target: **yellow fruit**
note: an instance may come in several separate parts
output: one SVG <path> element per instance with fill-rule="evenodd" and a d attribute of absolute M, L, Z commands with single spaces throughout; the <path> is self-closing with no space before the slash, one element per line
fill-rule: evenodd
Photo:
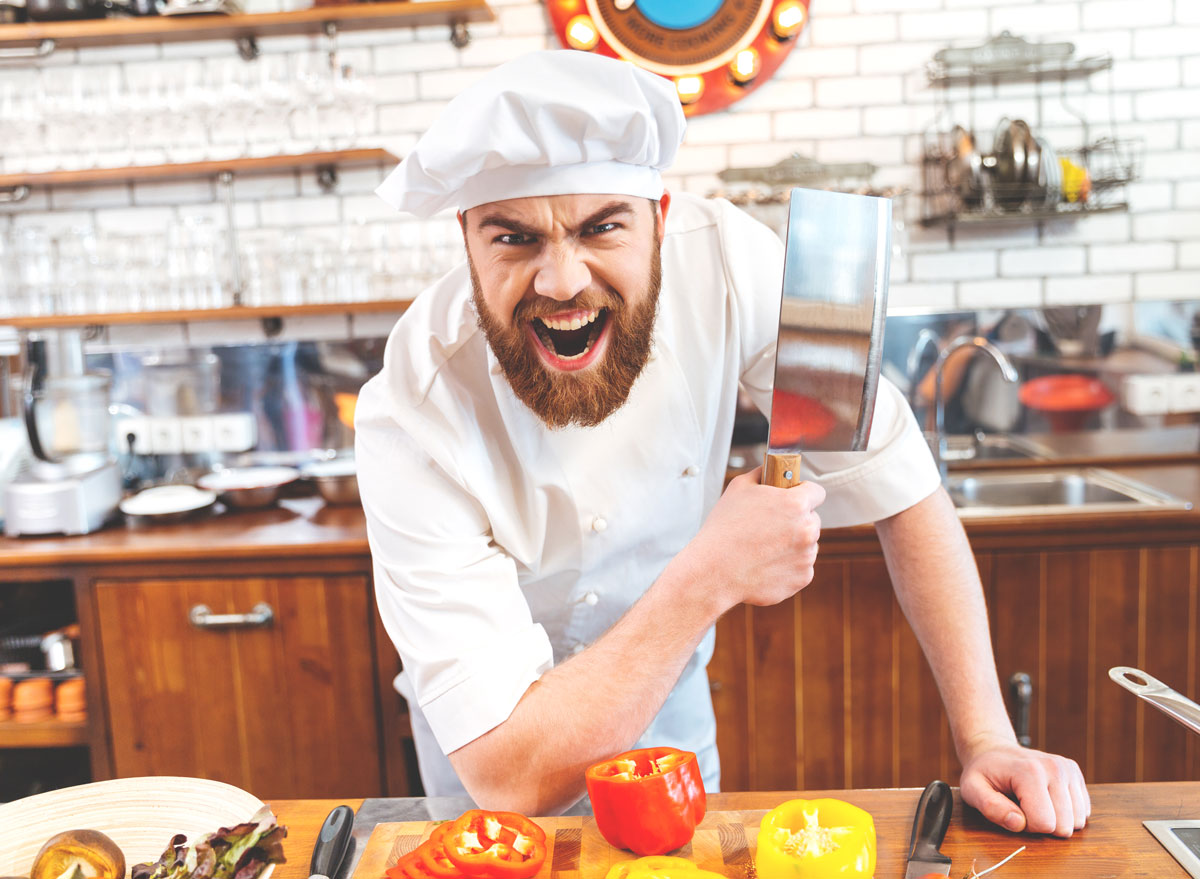
<path fill-rule="evenodd" d="M 30 879 L 124 879 L 126 868 L 124 856 L 119 847 L 106 835 L 98 831 L 85 829 L 68 831 L 53 836 L 43 846 L 36 857 L 30 873 Z"/>

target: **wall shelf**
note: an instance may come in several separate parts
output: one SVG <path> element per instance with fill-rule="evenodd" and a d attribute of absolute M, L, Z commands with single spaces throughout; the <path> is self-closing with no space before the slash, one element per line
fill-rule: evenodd
<path fill-rule="evenodd" d="M 36 173 L 22 173 L 0 174 L 0 190 L 16 190 L 25 187 L 69 185 L 73 186 L 106 185 L 124 182 L 141 182 L 200 177 L 219 177 L 224 174 L 244 175 L 273 173 L 290 170 L 317 170 L 355 165 L 398 163 L 400 159 L 387 150 L 375 148 L 238 158 L 187 163 L 55 171 Z"/>
<path fill-rule="evenodd" d="M 485 0 L 406 0 L 402 2 L 357 3 L 316 7 L 290 12 L 230 15 L 214 14 L 134 17 L 58 22 L 40 22 L 0 25 L 0 50 L 27 49 L 31 58 L 46 54 L 57 48 L 71 48 L 227 39 L 242 41 L 263 37 L 324 33 L 331 24 L 338 31 L 445 25 L 456 35 L 467 23 L 493 21 L 495 16 Z"/>
<path fill-rule="evenodd" d="M 26 330 L 98 326 L 179 323 L 194 321 L 234 320 L 283 318 L 295 316 L 333 315 L 398 312 L 406 310 L 412 300 L 383 300 L 368 302 L 352 302 L 287 305 L 275 304 L 271 305 L 235 306 L 220 308 L 120 313 L 60 314 L 37 316 L 0 317 L 0 325 Z"/>
<path fill-rule="evenodd" d="M 84 747 L 88 745 L 87 721 L 70 721 L 50 720 L 32 723 L 0 722 L 0 748 Z"/>

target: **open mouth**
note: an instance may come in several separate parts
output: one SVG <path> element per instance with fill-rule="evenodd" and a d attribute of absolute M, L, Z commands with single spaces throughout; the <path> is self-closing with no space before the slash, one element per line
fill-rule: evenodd
<path fill-rule="evenodd" d="M 533 333 L 550 362 L 558 368 L 579 368 L 589 363 L 608 324 L 608 309 L 575 312 L 565 315 L 535 318 L 529 322 Z"/>

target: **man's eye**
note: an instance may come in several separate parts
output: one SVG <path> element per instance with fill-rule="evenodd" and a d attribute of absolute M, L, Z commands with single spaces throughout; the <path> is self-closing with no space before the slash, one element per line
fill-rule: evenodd
<path fill-rule="evenodd" d="M 494 240 L 498 243 L 514 246 L 522 246 L 530 243 L 534 240 L 529 236 L 517 233 L 508 233 L 499 236 Z"/>
<path fill-rule="evenodd" d="M 602 234 L 619 228 L 619 224 L 612 222 L 597 224 L 588 230 L 588 234 L 594 235 L 598 234 Z"/>

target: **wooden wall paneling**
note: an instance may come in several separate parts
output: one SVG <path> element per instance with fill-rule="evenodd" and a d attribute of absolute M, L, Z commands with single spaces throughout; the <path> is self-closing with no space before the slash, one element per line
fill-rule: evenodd
<path fill-rule="evenodd" d="M 361 575 L 280 579 L 100 581 L 96 587 L 98 615 L 104 640 L 106 685 L 112 728 L 114 764 L 116 775 L 177 774 L 214 778 L 232 783 L 264 797 L 333 797 L 352 793 L 376 796 L 382 793 L 372 651 L 363 647 L 363 627 L 369 625 L 366 579 Z M 215 631 L 199 630 L 188 624 L 188 612 L 195 604 L 207 604 L 214 613 L 245 613 L 260 600 L 271 604 L 277 620 L 268 628 Z"/>
<path fill-rule="evenodd" d="M 1089 682 L 1088 666 L 1092 577 L 1091 554 L 1079 551 L 1045 553 L 1045 667 L 1044 686 L 1037 693 L 1039 715 L 1038 734 L 1039 748 L 1075 759 L 1088 772 Z"/>
<path fill-rule="evenodd" d="M 1146 549 L 1142 551 L 1144 574 L 1141 579 L 1141 647 L 1138 667 L 1189 697 L 1197 698 L 1189 670 L 1189 635 L 1196 622 L 1192 615 L 1192 597 L 1195 587 L 1194 549 L 1187 547 Z M 1194 734 L 1158 710 L 1140 702 L 1143 713 L 1141 720 L 1138 781 L 1174 781 L 1198 778 L 1189 760 L 1188 745 Z"/>
<path fill-rule="evenodd" d="M 233 648 L 190 638 L 187 612 L 195 603 L 205 603 L 216 613 L 232 612 L 228 586 L 209 582 L 202 590 L 177 581 L 111 582 L 99 581 L 95 589 L 97 613 L 104 651 L 104 674 L 112 736 L 113 770 L 117 777 L 149 775 L 197 775 L 197 767 L 221 767 L 207 776 L 245 787 L 250 780 L 245 770 L 234 700 L 228 696 L 236 689 L 236 656 L 230 661 Z M 203 730 L 226 729 L 226 735 L 205 736 Z"/>
<path fill-rule="evenodd" d="M 750 768 L 753 759 L 754 741 L 752 725 L 755 678 L 749 673 L 749 647 L 752 629 L 752 608 L 740 604 L 725 614 L 717 623 L 714 651 L 708 670 L 714 711 L 717 727 L 717 742 L 721 765 L 721 791 L 751 791 Z"/>
<path fill-rule="evenodd" d="M 88 718 L 88 741 L 91 776 L 93 781 L 107 780 L 113 777 L 112 759 L 103 675 L 104 661 L 97 627 L 95 606 L 91 585 L 83 576 L 73 577 L 76 611 L 81 634 L 79 664 L 85 675 L 85 696 Z"/>
<path fill-rule="evenodd" d="M 848 767 L 846 782 L 849 787 L 870 788 L 895 786 L 897 768 L 893 759 L 893 740 L 897 733 L 894 713 L 893 690 L 897 684 L 893 654 L 894 599 L 886 566 L 882 557 L 854 559 L 848 566 L 844 619 L 848 675 L 850 681 L 846 742 Z"/>
<path fill-rule="evenodd" d="M 302 796 L 328 798 L 383 795 L 382 764 L 376 709 L 374 663 L 369 637 L 371 622 L 367 582 L 363 576 L 308 577 L 238 583 L 234 594 L 240 611 L 264 599 L 276 610 L 277 623 L 269 628 L 236 631 L 243 676 L 260 692 L 278 682 L 277 714 L 265 716 L 255 709 L 256 693 L 247 694 L 245 726 L 255 761 L 251 768 L 257 790 L 266 791 L 265 796 Z M 271 753 L 279 740 L 289 741 L 296 762 L 290 767 L 272 767 Z"/>
<path fill-rule="evenodd" d="M 849 785 L 845 741 L 849 711 L 846 688 L 848 670 L 845 663 L 846 639 L 845 595 L 849 562 L 822 559 L 817 562 L 814 580 L 796 599 L 801 608 L 799 637 L 795 649 L 799 653 L 802 678 L 799 715 L 802 728 L 803 770 L 796 789 L 841 789 Z"/>
<path fill-rule="evenodd" d="M 747 645 L 748 673 L 754 680 L 753 702 L 751 706 L 753 746 L 751 752 L 749 784 L 753 790 L 796 790 L 799 783 L 798 763 L 797 682 L 795 673 L 796 613 L 794 599 L 769 607 L 755 607 L 751 611 L 753 621 L 751 639 Z"/>
<path fill-rule="evenodd" d="M 1010 677 L 1019 672 L 1028 673 L 1033 684 L 1033 698 L 1030 715 L 1030 733 L 1033 738 L 1032 747 L 1041 748 L 1042 744 L 1038 737 L 1044 697 L 1054 698 L 1053 694 L 1045 694 L 1046 679 L 1043 668 L 1044 622 L 1042 616 L 1042 597 L 1044 585 L 1043 554 L 1027 552 L 996 552 L 992 559 L 989 617 L 998 676 L 1002 692 L 1008 701 Z M 1014 707 L 1010 699 L 1008 705 L 1011 717 Z"/>
<path fill-rule="evenodd" d="M 1085 765 L 1089 780 L 1095 782 L 1132 782 L 1137 780 L 1138 730 L 1139 700 L 1109 679 L 1108 668 L 1119 665 L 1136 665 L 1139 657 L 1138 621 L 1141 575 L 1140 551 L 1134 549 L 1095 550 L 1091 555 L 1091 591 L 1090 684 L 1092 695 L 1089 700 L 1093 713 L 1089 727 L 1088 761 Z"/>

